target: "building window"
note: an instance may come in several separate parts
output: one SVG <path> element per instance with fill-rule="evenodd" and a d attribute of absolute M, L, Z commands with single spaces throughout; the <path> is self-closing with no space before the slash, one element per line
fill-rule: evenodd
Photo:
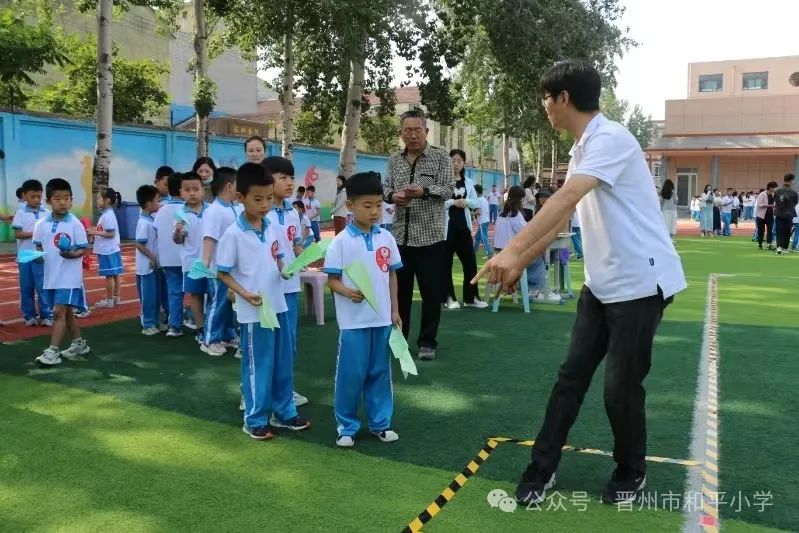
<path fill-rule="evenodd" d="M 699 75 L 699 92 L 718 92 L 723 90 L 723 74 L 715 74 L 711 75 Z"/>
<path fill-rule="evenodd" d="M 768 72 L 759 72 L 755 73 L 743 73 L 743 90 L 765 90 L 768 86 Z"/>

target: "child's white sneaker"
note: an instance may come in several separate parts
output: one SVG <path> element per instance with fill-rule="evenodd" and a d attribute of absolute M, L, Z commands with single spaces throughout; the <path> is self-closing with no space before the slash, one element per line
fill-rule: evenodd
<path fill-rule="evenodd" d="M 69 348 L 61 352 L 62 356 L 67 359 L 73 359 L 86 354 L 90 353 L 91 350 L 86 341 L 82 338 L 78 338 L 73 340 Z"/>
<path fill-rule="evenodd" d="M 105 298 L 97 302 L 94 307 L 97 308 L 113 308 L 115 304 L 114 305 L 114 300 L 109 298 Z"/>
<path fill-rule="evenodd" d="M 40 325 L 43 327 L 52 327 L 53 325 L 53 319 L 51 318 L 46 318 L 41 320 Z"/>
<path fill-rule="evenodd" d="M 39 321 L 35 318 L 31 318 L 24 321 L 26 327 L 34 327 L 39 325 Z"/>
<path fill-rule="evenodd" d="M 382 442 L 387 443 L 394 442 L 399 440 L 399 436 L 396 432 L 389 428 L 382 431 L 372 431 L 372 433 L 379 438 Z"/>
<path fill-rule="evenodd" d="M 177 329 L 169 329 L 166 333 L 166 337 L 173 338 L 183 337 L 183 333 L 181 330 Z"/>
<path fill-rule="evenodd" d="M 34 360 L 38 363 L 45 366 L 53 366 L 63 363 L 58 349 L 50 346 L 39 356 Z"/>
<path fill-rule="evenodd" d="M 145 336 L 153 336 L 158 335 L 160 334 L 160 330 L 158 328 L 154 327 L 149 327 L 151 328 L 146 328 L 142 329 L 141 334 Z"/>
<path fill-rule="evenodd" d="M 229 341 L 224 341 L 223 344 L 227 347 L 235 349 L 238 349 L 240 345 L 240 341 L 239 337 L 235 337 Z"/>
<path fill-rule="evenodd" d="M 470 303 L 464 303 L 464 307 L 468 307 L 480 309 L 484 309 L 488 307 L 488 303 L 475 297 L 474 302 Z"/>
<path fill-rule="evenodd" d="M 201 344 L 201 351 L 202 351 L 214 357 L 220 357 L 226 353 L 226 346 L 222 343 L 213 343 L 211 344 Z"/>
<path fill-rule="evenodd" d="M 239 360 L 243 357 L 242 356 L 241 348 L 238 348 L 234 354 L 234 358 Z"/>
<path fill-rule="evenodd" d="M 295 405 L 295 406 L 300 407 L 298 406 L 303 406 L 309 403 L 309 401 L 307 398 L 300 394 L 295 391 L 293 391 L 293 398 Z"/>
<path fill-rule="evenodd" d="M 75 312 L 74 315 L 76 318 L 81 319 L 89 317 L 91 313 L 90 309 L 87 308 L 85 311 L 79 312 Z"/>
<path fill-rule="evenodd" d="M 345 436 L 339 435 L 336 439 L 336 445 L 340 447 L 346 448 L 353 447 L 355 444 L 354 438 L 351 436 Z"/>

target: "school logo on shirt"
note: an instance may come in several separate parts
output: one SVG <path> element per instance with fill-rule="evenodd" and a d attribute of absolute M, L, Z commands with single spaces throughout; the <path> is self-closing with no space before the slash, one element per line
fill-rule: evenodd
<path fill-rule="evenodd" d="M 66 233 L 60 232 L 53 235 L 53 245 L 57 248 L 61 250 L 69 250 L 72 245 L 72 239 L 70 235 Z"/>
<path fill-rule="evenodd" d="M 102 225 L 100 224 L 98 224 L 96 228 L 96 231 L 99 232 L 103 232 L 105 231 Z"/>
<path fill-rule="evenodd" d="M 278 242 L 274 240 L 271 246 L 271 254 L 274 260 L 278 259 Z"/>
<path fill-rule="evenodd" d="M 376 250 L 375 254 L 376 258 L 376 263 L 382 272 L 388 272 L 390 264 L 390 257 L 391 253 L 388 247 L 381 247 Z"/>
<path fill-rule="evenodd" d="M 296 227 L 293 225 L 289 225 L 287 228 L 287 236 L 290 243 L 294 243 L 294 241 L 296 234 Z"/>

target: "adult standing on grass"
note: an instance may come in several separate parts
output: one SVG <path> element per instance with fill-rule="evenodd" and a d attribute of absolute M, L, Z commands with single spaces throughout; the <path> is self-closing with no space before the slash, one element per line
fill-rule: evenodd
<path fill-rule="evenodd" d="M 337 235 L 345 229 L 347 224 L 347 216 L 349 212 L 346 204 L 347 200 L 346 187 L 346 177 L 339 175 L 336 179 L 336 194 L 333 207 L 331 213 L 333 219 L 334 231 L 335 235 Z"/>
<path fill-rule="evenodd" d="M 427 128 L 425 114 L 420 110 L 413 109 L 401 114 L 401 135 L 405 148 L 391 155 L 388 164 L 388 175 L 385 190 L 385 201 L 396 205 L 395 219 L 392 232 L 398 244 L 404 267 L 397 272 L 399 312 L 402 320 L 403 335 L 408 338 L 411 322 L 410 318 L 413 295 L 414 279 L 418 281 L 422 302 L 421 329 L 417 340 L 419 359 L 430 360 L 435 358 L 437 345 L 437 333 L 441 314 L 446 245 L 444 238 L 444 202 L 453 196 L 452 165 L 447 153 L 427 143 Z"/>
<path fill-rule="evenodd" d="M 563 446 L 599 363 L 606 358 L 604 402 L 615 440 L 613 456 L 617 466 L 602 496 L 606 503 L 632 502 L 646 483 L 646 421 L 644 380 L 650 369 L 654 335 L 666 308 L 675 294 L 686 287 L 682 265 L 660 217 L 657 194 L 639 144 L 624 127 L 607 119 L 598 111 L 601 83 L 598 72 L 588 64 L 566 61 L 553 66 L 541 79 L 542 103 L 552 126 L 569 132 L 575 139 L 565 185 L 552 196 L 537 215 L 500 253 L 486 263 L 473 282 L 485 277 L 507 292 L 514 291 L 524 267 L 542 254 L 576 209 L 583 223 L 585 284 L 581 292 L 569 348 L 547 406 L 544 421 L 533 447 L 532 461 L 523 474 L 516 491 L 516 500 L 526 504 L 543 502 L 548 488 L 553 486 Z"/>
<path fill-rule="evenodd" d="M 772 229 L 774 217 L 773 209 L 774 201 L 774 191 L 777 187 L 777 183 L 772 181 L 768 183 L 766 189 L 759 194 L 756 201 L 756 228 L 758 245 L 759 249 L 763 249 L 763 241 L 765 236 L 769 251 L 773 249 L 773 233 Z"/>
<path fill-rule="evenodd" d="M 793 173 L 789 173 L 784 175 L 784 184 L 774 192 L 774 216 L 776 221 L 777 235 L 777 254 L 781 254 L 788 251 L 796 205 L 799 203 L 799 197 L 793 188 L 793 184 L 795 177 Z"/>
<path fill-rule="evenodd" d="M 700 198 L 701 211 L 700 224 L 700 230 L 703 237 L 707 237 L 711 235 L 713 231 L 713 214 L 714 196 L 711 190 L 711 185 L 706 185 L 703 193 Z"/>
<path fill-rule="evenodd" d="M 673 241 L 676 237 L 677 229 L 677 211 L 676 198 L 673 181 L 669 179 L 666 179 L 659 194 L 660 198 L 660 206 L 664 223 Z"/>

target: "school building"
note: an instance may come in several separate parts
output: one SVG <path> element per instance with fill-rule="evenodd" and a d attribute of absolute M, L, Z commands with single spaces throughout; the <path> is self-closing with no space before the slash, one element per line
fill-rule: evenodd
<path fill-rule="evenodd" d="M 687 99 L 665 101 L 665 130 L 646 150 L 648 158 L 658 162 L 656 176 L 660 182 L 669 177 L 677 187 L 679 205 L 688 206 L 692 195 L 700 194 L 706 185 L 724 190 L 729 187 L 739 191 L 758 190 L 771 180 L 781 183 L 784 174 L 790 172 L 799 175 L 799 56 L 689 63 Z"/>

